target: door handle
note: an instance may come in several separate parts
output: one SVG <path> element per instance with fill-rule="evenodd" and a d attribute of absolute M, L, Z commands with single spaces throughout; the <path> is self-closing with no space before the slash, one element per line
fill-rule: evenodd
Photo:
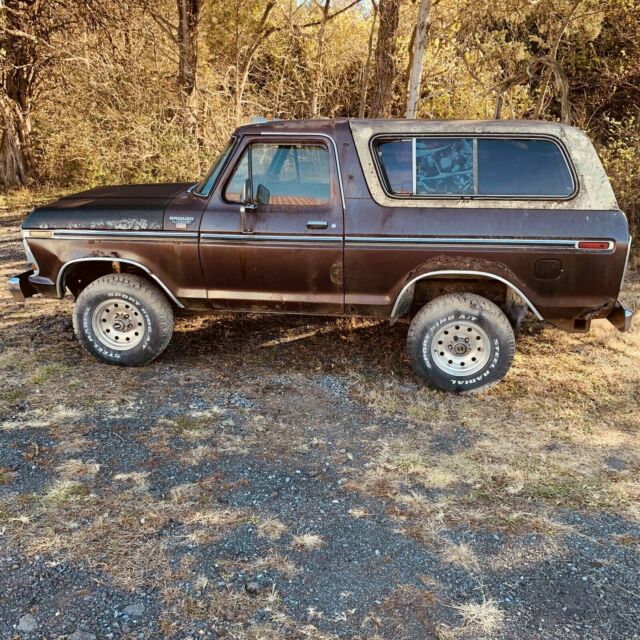
<path fill-rule="evenodd" d="M 311 220 L 307 222 L 307 228 L 312 229 L 324 229 L 328 228 L 328 223 L 325 221 L 317 221 Z"/>

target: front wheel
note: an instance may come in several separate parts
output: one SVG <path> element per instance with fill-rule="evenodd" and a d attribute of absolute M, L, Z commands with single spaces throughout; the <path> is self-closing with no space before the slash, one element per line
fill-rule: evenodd
<path fill-rule="evenodd" d="M 171 339 L 174 323 L 173 311 L 165 295 L 155 286 L 140 276 L 129 274 L 111 274 L 99 278 L 87 286 L 78 296 L 74 310 L 73 323 L 75 334 L 85 349 L 92 355 L 103 362 L 124 366 L 139 366 L 149 363 L 163 352 Z"/>
<path fill-rule="evenodd" d="M 410 327 L 407 340 L 408 352 L 414 370 L 433 386 L 446 391 L 457 392 L 480 390 L 496 383 L 506 375 L 512 363 L 515 350 L 515 340 L 513 330 L 505 314 L 492 302 L 476 294 L 449 294 L 437 298 L 425 305 L 415 316 Z"/>

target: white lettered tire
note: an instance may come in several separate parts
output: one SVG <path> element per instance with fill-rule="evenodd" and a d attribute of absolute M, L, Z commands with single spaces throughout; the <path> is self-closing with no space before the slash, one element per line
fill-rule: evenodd
<path fill-rule="evenodd" d="M 496 383 L 506 375 L 512 363 L 515 351 L 515 339 L 513 330 L 506 316 L 496 304 L 476 294 L 448 294 L 437 298 L 425 305 L 416 315 L 411 324 L 407 339 L 408 352 L 414 370 L 427 380 L 429 384 L 444 391 L 457 392 L 470 392 L 485 388 Z"/>
<path fill-rule="evenodd" d="M 149 363 L 162 353 L 171 339 L 174 323 L 173 310 L 165 295 L 151 283 L 139 276 L 131 274 L 110 274 L 97 279 L 86 287 L 77 298 L 73 315 L 73 325 L 76 336 L 85 349 L 97 359 L 106 363 L 124 366 L 139 366 Z"/>

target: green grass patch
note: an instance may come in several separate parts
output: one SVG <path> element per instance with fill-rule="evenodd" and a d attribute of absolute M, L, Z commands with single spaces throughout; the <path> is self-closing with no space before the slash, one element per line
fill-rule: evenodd
<path fill-rule="evenodd" d="M 14 389 L 7 389 L 0 391 L 0 402 L 13 403 L 17 402 L 24 399 L 28 396 L 28 390 L 21 388 Z"/>
<path fill-rule="evenodd" d="M 30 377 L 30 383 L 36 385 L 41 384 L 67 373 L 69 369 L 67 365 L 59 363 L 55 363 L 51 364 L 46 364 L 38 368 L 34 374 Z"/>
<path fill-rule="evenodd" d="M 44 500 L 49 503 L 55 505 L 60 505 L 85 497 L 89 494 L 89 488 L 81 482 L 65 480 L 54 484 L 45 495 Z"/>

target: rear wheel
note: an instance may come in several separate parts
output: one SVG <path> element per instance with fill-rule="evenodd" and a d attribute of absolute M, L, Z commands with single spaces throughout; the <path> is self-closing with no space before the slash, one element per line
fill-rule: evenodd
<path fill-rule="evenodd" d="M 173 331 L 174 319 L 171 306 L 163 293 L 142 277 L 129 274 L 110 274 L 99 278 L 86 287 L 77 298 L 73 316 L 74 332 L 84 348 L 95 357 L 103 362 L 125 366 L 137 366 L 149 363 L 163 352 L 170 340 Z"/>
<path fill-rule="evenodd" d="M 504 377 L 512 364 L 515 350 L 515 340 L 513 330 L 505 314 L 492 302 L 475 294 L 449 294 L 437 298 L 425 305 L 416 315 L 411 324 L 407 340 L 408 350 L 413 369 L 433 386 L 443 390 L 456 392 L 480 390 L 496 383 Z"/>

